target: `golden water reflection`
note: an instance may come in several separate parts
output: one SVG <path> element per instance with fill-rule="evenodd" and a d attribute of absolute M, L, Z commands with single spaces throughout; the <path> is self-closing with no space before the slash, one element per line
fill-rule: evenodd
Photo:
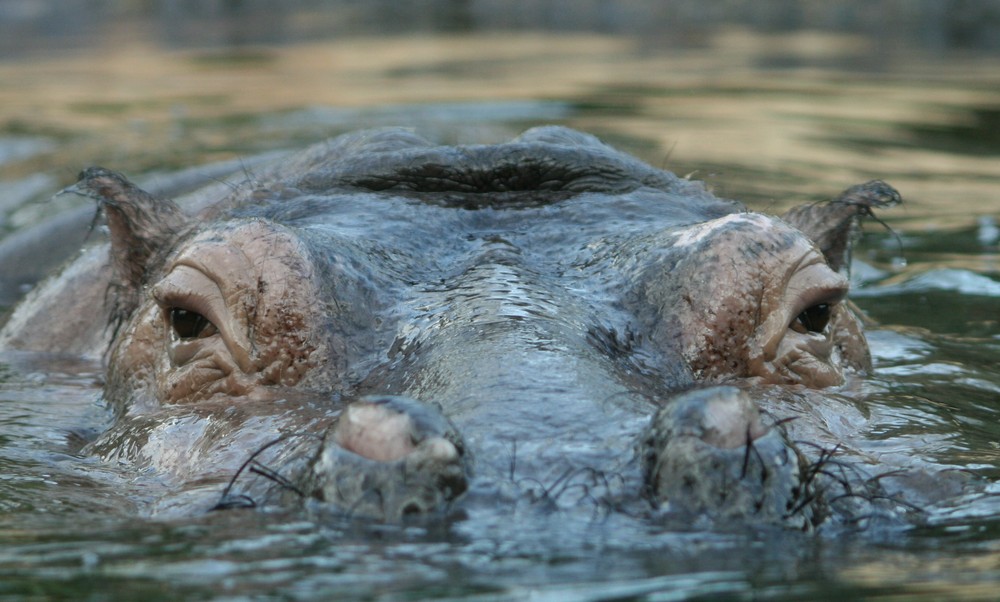
<path fill-rule="evenodd" d="M 538 122 L 554 121 L 591 131 L 653 163 L 709 182 L 721 195 L 745 199 L 766 210 L 827 196 L 860 181 L 880 176 L 898 187 L 910 203 L 896 218 L 937 226 L 966 223 L 980 215 L 1000 213 L 1000 134 L 984 132 L 977 119 L 1000 112 L 1000 62 L 981 58 L 895 65 L 888 76 L 813 69 L 770 70 L 760 67 L 774 57 L 850 54 L 867 49 L 864 38 L 816 32 L 771 35 L 721 28 L 698 51 L 658 49 L 628 38 L 587 34 L 520 33 L 369 37 L 237 50 L 167 51 L 133 40 L 109 40 L 107 45 L 72 56 L 0 63 L 0 135 L 40 136 L 58 141 L 51 151 L 0 166 L 0 180 L 13 180 L 41 171 L 66 184 L 83 165 L 102 164 L 134 174 L 301 145 L 356 127 L 387 124 L 385 117 L 368 117 L 364 111 L 389 105 L 420 107 L 439 103 L 553 102 L 566 109 L 556 117 L 543 111 L 509 120 L 489 118 L 489 113 L 451 119 L 445 114 L 415 124 L 447 142 L 496 141 Z M 351 123 L 262 128 L 268 117 L 317 107 L 358 108 Z M 411 126 L 404 109 L 388 121 Z"/>
<path fill-rule="evenodd" d="M 1000 572 L 1000 555 L 994 551 L 972 554 L 943 553 L 939 555 L 911 553 L 899 551 L 879 550 L 872 557 L 839 571 L 838 578 L 857 587 L 882 592 L 878 599 L 915 601 L 924 600 L 991 600 L 997 597 L 996 580 Z"/>

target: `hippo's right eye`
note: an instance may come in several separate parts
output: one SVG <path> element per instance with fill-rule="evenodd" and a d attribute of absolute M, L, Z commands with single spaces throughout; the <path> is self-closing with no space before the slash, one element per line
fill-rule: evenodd
<path fill-rule="evenodd" d="M 218 332 L 216 326 L 209 320 L 197 312 L 175 307 L 170 309 L 169 314 L 170 324 L 174 334 L 179 339 L 188 339 L 205 338 L 212 336 Z"/>
<path fill-rule="evenodd" d="M 832 314 L 833 304 L 829 303 L 819 303 L 808 308 L 801 312 L 793 323 L 792 328 L 800 332 L 822 333 L 826 328 L 830 320 Z"/>

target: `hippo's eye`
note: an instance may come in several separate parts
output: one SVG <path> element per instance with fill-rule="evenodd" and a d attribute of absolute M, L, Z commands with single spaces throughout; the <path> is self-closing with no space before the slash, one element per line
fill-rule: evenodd
<path fill-rule="evenodd" d="M 822 333 L 826 328 L 832 315 L 833 305 L 829 303 L 819 303 L 808 308 L 801 312 L 792 323 L 791 328 L 802 333 L 810 332 L 817 333 Z"/>
<path fill-rule="evenodd" d="M 178 339 L 185 339 L 206 338 L 215 334 L 218 332 L 214 324 L 202 315 L 196 312 L 175 307 L 170 309 L 169 315 L 171 328 Z"/>

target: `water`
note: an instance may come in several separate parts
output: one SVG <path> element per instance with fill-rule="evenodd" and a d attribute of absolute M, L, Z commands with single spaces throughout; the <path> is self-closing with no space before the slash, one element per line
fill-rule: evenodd
<path fill-rule="evenodd" d="M 86 165 L 102 164 L 152 182 L 158 173 L 234 158 L 250 166 L 257 153 L 291 148 L 360 127 L 407 124 L 447 144 L 502 140 L 534 124 L 557 123 L 589 131 L 651 163 L 707 182 L 720 194 L 769 212 L 834 195 L 846 186 L 878 176 L 900 189 L 906 204 L 881 216 L 893 232 L 869 221 L 852 270 L 855 302 L 879 325 L 869 329 L 878 374 L 861 384 L 861 432 L 887 459 L 924 458 L 981 476 L 984 485 L 964 491 L 942 478 L 923 526 L 814 537 L 788 533 L 676 533 L 643 523 L 565 513 L 555 519 L 528 507 L 506 522 L 497 516 L 391 526 L 238 511 L 178 521 L 140 519 L 129 501 L 147 497 L 125 470 L 72 456 L 66 442 L 74 428 L 104 425 L 99 363 L 70 357 L 3 356 L 0 367 L 0 596 L 10 598 L 241 598 L 684 599 L 841 599 L 846 598 L 991 599 L 1000 573 L 1000 419 L 1000 229 L 1000 58 L 995 49 L 998 7 L 992 2 L 968 3 L 963 12 L 891 3 L 760 3 L 730 6 L 731 15 L 682 1 L 666 12 L 656 3 L 547 3 L 431 2 L 420 11 L 384 5 L 219 2 L 182 10 L 173 1 L 99 9 L 86 2 L 5 2 L 0 20 L 0 246 L 54 216 L 76 212 L 74 197 L 43 201 Z M 43 260 L 13 263 L 0 254 L 0 304 L 10 304 L 36 277 Z"/>

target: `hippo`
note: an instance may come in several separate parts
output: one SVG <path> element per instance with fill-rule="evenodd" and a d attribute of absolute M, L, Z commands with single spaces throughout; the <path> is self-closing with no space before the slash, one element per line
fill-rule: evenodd
<path fill-rule="evenodd" d="M 0 348 L 81 354 L 104 359 L 103 397 L 110 411 L 107 429 L 82 439 L 74 451 L 145 474 L 150 515 L 183 515 L 238 508 L 300 508 L 379 522 L 522 502 L 636 513 L 695 525 L 769 525 L 802 530 L 903 508 L 822 419 L 838 410 L 827 391 L 844 391 L 873 369 L 860 318 L 848 300 L 851 245 L 861 219 L 900 201 L 899 192 L 880 180 L 854 186 L 827 202 L 804 204 L 779 217 L 748 211 L 741 203 L 715 197 L 705 185 L 650 166 L 584 133 L 549 125 L 498 145 L 437 146 L 407 129 L 385 129 L 348 134 L 247 172 L 243 182 L 211 186 L 181 203 L 149 194 L 113 170 L 89 168 L 65 191 L 92 198 L 105 218 L 108 242 L 93 244 L 50 281 L 37 286 L 12 313 L 0 334 Z"/>

